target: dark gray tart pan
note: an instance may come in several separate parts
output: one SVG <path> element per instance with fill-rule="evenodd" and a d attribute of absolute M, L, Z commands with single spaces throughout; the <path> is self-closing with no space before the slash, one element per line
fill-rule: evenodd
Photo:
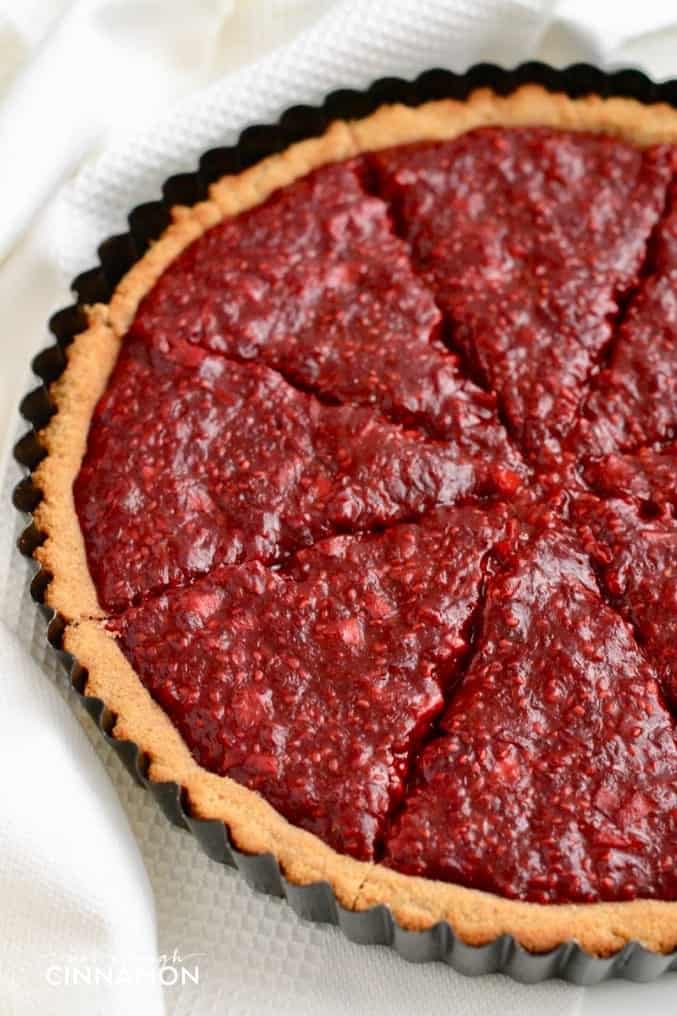
<path fill-rule="evenodd" d="M 576 64 L 560 71 L 533 61 L 509 71 L 490 64 L 475 65 L 462 75 L 436 68 L 411 81 L 395 78 L 378 79 L 366 91 L 342 90 L 331 93 L 320 107 L 297 105 L 287 110 L 276 124 L 248 126 L 234 146 L 211 149 L 201 158 L 197 171 L 172 176 L 164 183 L 162 199 L 138 206 L 129 214 L 129 232 L 108 238 L 98 249 L 100 265 L 78 276 L 71 285 L 77 302 L 53 315 L 49 324 L 55 343 L 36 356 L 31 367 L 42 383 L 22 400 L 21 413 L 32 427 L 15 446 L 15 459 L 29 471 L 13 492 L 17 510 L 30 515 L 42 497 L 30 474 L 45 454 L 36 435 L 54 413 L 48 387 L 65 369 L 64 348 L 85 325 L 83 305 L 108 301 L 118 281 L 169 223 L 169 209 L 176 204 L 191 204 L 207 196 L 208 185 L 226 173 L 236 173 L 299 140 L 321 134 L 333 119 L 364 117 L 386 102 L 400 102 L 413 106 L 435 98 L 466 98 L 475 88 L 487 86 L 504 95 L 529 82 L 574 96 L 590 94 L 631 97 L 646 103 L 661 101 L 677 107 L 677 79 L 657 85 L 635 69 L 606 73 L 590 65 Z M 544 954 L 531 954 L 507 934 L 482 947 L 470 947 L 457 938 L 449 924 L 442 922 L 423 932 L 411 932 L 401 928 L 383 904 L 362 912 L 349 911 L 338 903 L 326 881 L 301 887 L 287 881 L 272 854 L 248 855 L 236 850 L 223 823 L 192 818 L 182 789 L 175 783 L 153 783 L 147 779 L 147 761 L 136 744 L 111 737 L 115 718 L 100 699 L 83 694 L 87 675 L 75 659 L 60 648 L 63 620 L 42 603 L 49 576 L 36 566 L 30 592 L 48 617 L 48 638 L 62 659 L 83 704 L 135 779 L 150 791 L 172 824 L 191 831 L 211 859 L 237 868 L 254 889 L 286 899 L 302 918 L 338 925 L 348 938 L 356 943 L 390 945 L 405 959 L 415 962 L 442 961 L 468 976 L 500 971 L 519 981 L 533 983 L 556 977 L 581 985 L 591 985 L 613 977 L 645 982 L 677 967 L 677 951 L 669 955 L 655 954 L 634 941 L 609 958 L 589 956 L 574 940 Z M 19 548 L 29 559 L 44 537 L 31 522 L 19 539 Z"/>

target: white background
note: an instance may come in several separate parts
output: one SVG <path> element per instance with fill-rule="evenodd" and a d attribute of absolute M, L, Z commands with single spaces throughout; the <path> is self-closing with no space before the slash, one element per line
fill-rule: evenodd
<path fill-rule="evenodd" d="M 78 195 L 91 192 L 99 152 L 112 142 L 114 151 L 122 129 L 117 120 L 111 133 L 92 115 L 91 129 L 82 130 L 87 125 L 87 110 L 74 112 L 65 102 L 60 108 L 59 134 L 68 136 L 67 150 L 55 143 L 53 160 L 45 149 L 43 132 L 35 130 L 32 139 L 22 132 L 21 144 L 0 146 L 5 164 L 0 175 L 14 173 L 12 189 L 0 187 L 0 246 L 5 240 L 5 257 L 0 265 L 0 446 L 7 446 L 17 433 L 16 406 L 28 384 L 28 364 L 33 354 L 48 342 L 46 321 L 53 311 L 69 302 L 68 275 L 88 264 L 79 262 L 83 250 L 93 254 L 94 242 L 84 241 L 70 260 L 63 242 Z M 208 50 L 198 32 L 192 44 L 185 31 L 180 32 L 188 51 L 172 55 L 174 74 L 163 77 L 162 66 L 155 77 L 154 103 L 159 109 L 166 100 L 178 101 L 192 89 L 270 49 L 278 40 L 292 36 L 305 19 L 312 20 L 321 12 L 322 3 L 223 3 L 218 33 L 210 29 Z M 197 856 L 182 835 L 148 818 L 147 803 L 119 770 L 117 760 L 99 746 L 142 847 L 156 893 L 161 944 L 170 949 L 177 933 L 180 897 L 166 893 L 167 872 L 157 860 L 176 865 L 171 877 L 187 881 L 198 865 L 201 872 L 199 885 L 214 894 L 236 884 L 233 878 Z M 600 24 L 617 36 L 614 63 L 641 62 L 659 75 L 677 74 L 676 36 L 665 28 L 665 9 L 656 13 L 646 32 L 641 31 L 641 10 L 629 15 L 617 9 L 620 5 L 565 3 L 565 21 L 583 19 L 586 31 L 549 33 L 541 39 L 539 54 L 563 60 L 580 55 L 581 46 L 598 37 Z M 355 948 L 347 943 L 337 948 L 337 932 L 317 928 L 310 934 L 295 929 L 294 918 L 279 919 L 280 905 L 251 896 L 239 885 L 221 898 L 237 914 L 253 914 L 260 924 L 279 922 L 289 937 L 285 960 L 301 975 L 309 956 L 317 968 L 331 960 L 325 974 L 328 1011 L 339 1012 L 367 1004 L 366 996 L 345 994 L 345 1010 L 341 1009 L 341 962 L 347 974 Z M 31 72 L 44 50 L 43 60 L 51 59 L 39 20 L 49 8 L 55 18 L 69 5 L 62 1 L 21 3 L 23 22 L 3 21 L 0 2 L 0 71 L 4 71 L 4 112 L 15 94 L 11 87 Z M 617 981 L 582 993 L 582 1012 L 624 1014 L 642 1010 L 657 1015 L 677 1012 L 677 974 L 643 987 Z M 251 977 L 239 996 L 232 983 L 212 993 L 219 1012 L 313 1011 L 282 976 L 267 982 L 261 973 L 264 996 L 257 996 Z M 454 1011 L 459 1002 L 458 980 L 440 968 L 411 970 L 412 997 L 400 997 L 403 1012 L 421 999 L 426 977 L 434 984 L 439 1011 Z M 393 971 L 393 979 L 402 964 L 394 956 L 371 952 L 384 979 L 382 993 L 387 998 L 388 988 L 385 971 Z M 493 1012 L 488 1000 L 495 999 L 496 978 L 486 981 L 486 1005 L 483 1003 L 481 986 L 474 990 L 472 1011 Z M 248 963 L 246 954 L 237 957 L 238 942 L 246 932 L 226 940 L 228 947 L 219 961 L 225 967 L 229 956 Z M 100 5 L 118 13 L 127 6 L 158 13 L 158 5 L 120 2 Z M 171 1001 L 172 1012 L 202 1012 L 195 999 Z M 25 189 L 35 199 L 28 220 L 14 197 Z M 184 4 L 193 10 L 193 25 L 219 4 Z M 135 39 L 153 31 L 154 21 L 140 18 L 133 25 Z M 0 139 L 8 119 L 3 124 L 3 74 L 0 73 Z M 505 1012 L 522 1012 L 516 995 L 511 1006 L 506 988 Z M 133 117 L 129 96 L 125 107 L 136 131 L 142 116 Z M 179 167 L 158 165 L 158 180 Z M 64 63 L 52 83 L 56 91 L 63 83 Z M 70 63 L 79 88 L 86 87 L 83 75 Z M 554 1010 L 562 1003 L 555 986 L 551 989 Z M 398 1011 L 398 996 L 389 999 L 390 1011 Z M 3 234 L 2 223 L 12 223 L 13 235 Z M 199 944 L 201 927 L 190 929 Z M 146 200 L 156 197 L 154 189 L 142 195 Z M 44 76 L 37 82 L 37 103 Z M 621 24 L 622 18 L 631 17 L 632 24 Z M 12 512 L 6 502 L 1 512 Z M 49 42 L 49 25 L 43 27 Z M 186 925 L 190 915 L 180 915 Z M 181 164 L 192 170 L 192 161 Z"/>

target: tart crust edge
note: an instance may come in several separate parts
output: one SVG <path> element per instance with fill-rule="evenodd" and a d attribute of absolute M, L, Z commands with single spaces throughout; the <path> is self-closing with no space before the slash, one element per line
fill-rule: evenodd
<path fill-rule="evenodd" d="M 67 368 L 49 390 L 56 412 L 39 436 L 47 454 L 32 474 L 43 499 L 33 513 L 36 526 L 46 538 L 33 554 L 50 577 L 44 601 L 67 621 L 62 644 L 87 671 L 86 693 L 101 697 L 117 718 L 112 735 L 133 740 L 150 760 L 149 779 L 159 782 L 174 781 L 185 788 L 193 815 L 227 823 L 235 846 L 248 853 L 272 852 L 289 881 L 302 885 L 326 879 L 344 907 L 359 910 L 386 903 L 402 928 L 424 930 L 445 919 L 466 944 L 483 945 L 508 932 L 530 951 L 545 952 L 572 938 L 593 955 L 609 956 L 634 939 L 656 952 L 668 952 L 677 946 L 677 901 L 639 900 L 618 903 L 540 904 L 511 900 L 481 891 L 404 874 L 338 854 L 314 835 L 291 825 L 255 792 L 198 766 L 170 719 L 154 701 L 102 622 L 105 616 L 90 574 L 72 491 L 85 452 L 90 421 L 115 364 L 123 338 L 144 295 L 185 247 L 218 221 L 262 202 L 274 191 L 322 165 L 372 150 L 416 141 L 448 139 L 479 126 L 544 126 L 609 133 L 641 146 L 677 141 L 677 110 L 665 104 L 645 105 L 633 99 L 590 97 L 576 99 L 529 84 L 504 97 L 482 88 L 463 101 L 438 100 L 413 108 L 400 105 L 384 106 L 363 120 L 333 123 L 321 137 L 302 141 L 235 176 L 224 177 L 211 186 L 208 199 L 193 206 L 172 208 L 172 224 L 120 281 L 109 303 L 87 308 L 89 326 L 66 348 Z"/>
<path fill-rule="evenodd" d="M 196 764 L 180 734 L 143 685 L 112 636 L 99 621 L 74 622 L 65 629 L 63 646 L 87 672 L 86 694 L 100 697 L 117 718 L 112 735 L 135 742 L 149 760 L 148 778 L 155 782 L 176 781 L 185 791 L 193 817 L 223 821 L 227 825 L 233 844 L 244 853 L 272 853 L 288 881 L 301 886 L 324 880 L 329 882 L 338 901 L 346 908 L 360 911 L 385 903 L 402 928 L 424 931 L 440 921 L 447 921 L 461 940 L 474 947 L 486 944 L 503 934 L 512 934 L 524 948 L 541 954 L 573 938 L 591 955 L 610 956 L 634 939 L 656 952 L 670 952 L 677 942 L 677 902 L 642 899 L 619 903 L 545 904 L 516 901 L 454 884 L 401 874 L 378 864 L 360 861 L 338 853 L 313 834 L 292 825 L 259 795 L 230 779 L 209 772 Z"/>

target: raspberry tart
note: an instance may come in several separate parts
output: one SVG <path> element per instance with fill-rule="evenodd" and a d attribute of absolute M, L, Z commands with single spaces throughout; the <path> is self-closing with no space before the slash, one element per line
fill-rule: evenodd
<path fill-rule="evenodd" d="M 101 698 L 116 717 L 114 737 L 134 741 L 149 758 L 151 781 L 178 783 L 193 817 L 223 821 L 239 851 L 273 854 L 290 883 L 302 886 L 325 880 L 343 907 L 357 912 L 385 903 L 402 929 L 423 930 L 446 920 L 463 943 L 479 946 L 507 933 L 535 953 L 573 939 L 595 956 L 612 956 L 632 940 L 659 954 L 677 947 L 677 457 L 677 110 L 620 98 L 571 98 L 531 85 L 504 96 L 482 89 L 466 100 L 383 106 L 366 118 L 334 122 L 326 132 L 212 184 L 207 200 L 174 208 L 172 224 L 119 282 L 109 302 L 88 306 L 88 325 L 67 348 L 67 366 L 50 390 L 55 412 L 39 436 L 45 454 L 33 477 L 43 497 L 33 516 L 44 539 L 34 552 L 49 577 L 44 599 L 63 619 L 63 645 L 87 671 L 87 693 Z"/>

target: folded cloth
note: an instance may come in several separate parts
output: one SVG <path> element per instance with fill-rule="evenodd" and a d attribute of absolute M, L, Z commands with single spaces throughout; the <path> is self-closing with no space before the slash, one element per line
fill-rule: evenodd
<path fill-rule="evenodd" d="M 173 102 L 226 68 L 230 69 L 284 39 L 307 16 L 320 9 L 320 0 L 239 0 L 201 0 L 197 4 L 177 0 L 0 0 L 0 89 L 5 86 L 0 112 L 0 149 L 5 155 L 0 166 L 0 195 L 13 195 L 4 208 L 0 228 L 0 259 L 7 254 L 32 217 L 61 180 L 108 135 L 128 132 L 130 127 L 161 113 Z"/>
<path fill-rule="evenodd" d="M 0 819 L 0 949 L 0 995 L 3 1013 L 143 1012 L 147 1016 L 164 1012 L 151 886 L 138 847 L 105 768 L 95 756 L 72 711 L 4 623 L 0 622 L 0 753 L 2 800 Z M 98 1008 L 102 984 L 107 994 L 106 1008 Z"/>
<path fill-rule="evenodd" d="M 0 517 L 0 616 L 19 634 L 20 648 L 4 627 L 0 633 L 0 765 L 3 809 L 0 818 L 0 1009 L 4 1014 L 162 1012 L 156 977 L 139 975 L 138 966 L 165 957 L 165 1006 L 172 1013 L 465 1012 L 471 1014 L 573 1013 L 581 1003 L 581 991 L 557 982 L 526 988 L 499 976 L 470 980 L 441 965 L 408 966 L 387 949 L 354 947 L 335 930 L 300 922 L 288 906 L 252 892 L 238 876 L 207 860 L 191 837 L 168 826 L 147 794 L 135 787 L 102 737 L 83 719 L 92 746 L 61 698 L 73 699 L 44 640 L 44 624 L 28 595 L 28 568 L 13 549 L 20 523 L 8 509 Z M 545 55 L 555 63 L 588 58 L 609 66 L 629 59 L 664 77 L 674 49 L 674 7 L 646 1 L 629 18 L 615 5 L 530 0 L 374 0 L 369 4 L 312 0 L 205 0 L 191 5 L 171 0 L 61 0 L 54 4 L 0 1 L 0 44 L 13 50 L 0 95 L 0 143 L 7 156 L 0 167 L 0 253 L 9 251 L 41 203 L 86 158 L 0 273 L 0 290 L 10 268 L 12 293 L 45 276 L 45 263 L 61 266 L 65 286 L 52 282 L 54 308 L 67 301 L 65 280 L 93 263 L 98 241 L 125 226 L 125 215 L 134 204 L 157 197 L 162 180 L 170 173 L 193 168 L 203 149 L 231 142 L 247 123 L 269 121 L 294 102 L 317 102 L 335 86 L 361 86 L 384 74 L 411 76 L 435 64 L 462 70 L 478 59 L 509 64 Z M 0 352 L 0 378 L 20 344 L 27 362 L 40 341 L 49 294 L 15 308 L 5 289 L 4 327 L 14 342 Z M 96 969 L 127 970 L 133 1004 L 122 985 L 108 986 Z M 95 998 L 87 984 L 63 985 L 76 967 L 101 978 Z M 19 470 L 7 463 L 2 494 L 6 507 Z M 661 985 L 649 985 L 640 998 L 658 1012 Z M 96 754 L 104 761 L 123 807 L 110 787 Z M 15 400 L 20 374 L 7 389 Z"/>

